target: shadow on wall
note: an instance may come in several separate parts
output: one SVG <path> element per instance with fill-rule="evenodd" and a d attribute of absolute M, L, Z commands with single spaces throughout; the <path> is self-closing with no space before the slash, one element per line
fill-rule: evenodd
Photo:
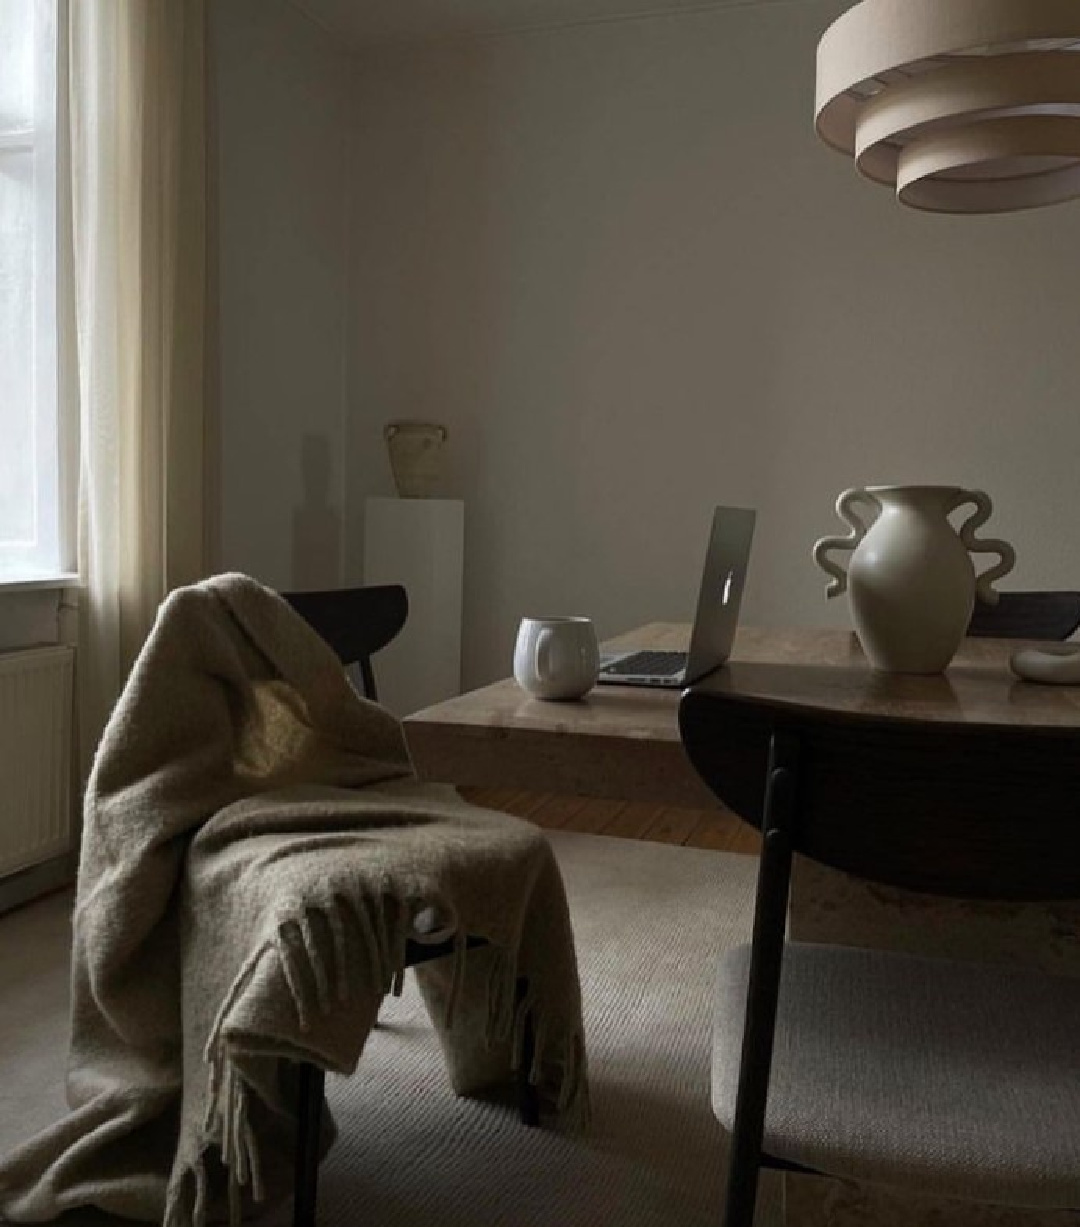
<path fill-rule="evenodd" d="M 342 532 L 340 511 L 330 502 L 333 467 L 330 441 L 324 436 L 307 433 L 301 440 L 301 473 L 302 501 L 292 514 L 292 578 L 294 587 L 299 590 L 311 590 L 337 587 L 341 582 L 341 558 Z"/>

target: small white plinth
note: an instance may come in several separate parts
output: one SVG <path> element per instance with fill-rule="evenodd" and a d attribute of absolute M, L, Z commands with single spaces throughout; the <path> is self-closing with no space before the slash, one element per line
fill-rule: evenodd
<path fill-rule="evenodd" d="M 383 498 L 367 498 L 365 505 L 364 584 L 402 583 L 408 595 L 409 615 L 403 631 L 392 644 L 373 660 L 380 701 L 395 714 L 401 717 L 460 693 L 463 561 L 464 553 L 464 504 L 462 500 Z"/>

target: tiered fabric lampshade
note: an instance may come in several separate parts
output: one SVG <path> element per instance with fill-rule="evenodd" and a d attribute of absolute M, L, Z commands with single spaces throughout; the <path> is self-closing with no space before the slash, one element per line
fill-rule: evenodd
<path fill-rule="evenodd" d="M 871 180 L 894 187 L 901 202 L 923 210 L 950 213 L 992 213 L 1038 207 L 1080 197 L 1080 0 L 864 0 L 832 23 L 818 48 L 816 128 L 825 143 L 854 157 L 859 170 Z"/>

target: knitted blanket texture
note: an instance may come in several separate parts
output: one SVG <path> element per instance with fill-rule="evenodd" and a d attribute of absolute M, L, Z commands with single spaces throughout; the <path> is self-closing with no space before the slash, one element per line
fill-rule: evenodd
<path fill-rule="evenodd" d="M 580 997 L 572 935 L 561 878 L 548 843 L 532 824 L 465 804 L 451 788 L 416 781 L 398 721 L 354 692 L 333 652 L 280 597 L 244 576 L 228 574 L 169 596 L 105 731 L 88 785 L 73 931 L 72 1024 L 67 1117 L 0 1162 L 0 1216 L 11 1222 L 43 1222 L 79 1206 L 173 1227 L 239 1220 L 290 1191 L 296 1130 L 297 1061 L 345 1074 L 354 1071 L 384 995 L 401 982 L 408 942 L 452 943 L 454 954 L 415 969 L 456 1092 L 466 1094 L 509 1078 L 520 1059 L 525 1018 L 532 1018 L 537 1043 L 530 1076 L 571 1124 L 583 1120 L 587 1105 Z M 489 943 L 465 951 L 467 935 Z"/>

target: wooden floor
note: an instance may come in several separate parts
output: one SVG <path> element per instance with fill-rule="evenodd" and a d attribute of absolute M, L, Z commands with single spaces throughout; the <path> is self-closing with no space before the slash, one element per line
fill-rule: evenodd
<path fill-rule="evenodd" d="M 611 801 L 493 789 L 463 788 L 459 792 L 473 803 L 526 818 L 547 829 L 559 829 L 757 855 L 760 851 L 760 838 L 757 832 L 728 812 L 719 810 L 699 811 L 641 803 Z"/>

